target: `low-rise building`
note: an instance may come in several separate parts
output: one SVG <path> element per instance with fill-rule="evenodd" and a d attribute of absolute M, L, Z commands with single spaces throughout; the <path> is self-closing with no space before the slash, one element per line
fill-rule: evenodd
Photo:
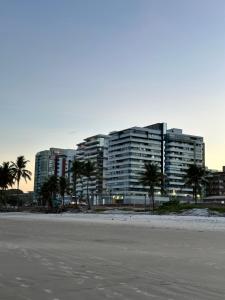
<path fill-rule="evenodd" d="M 212 196 L 225 196 L 225 166 L 223 166 L 223 170 L 221 171 L 219 171 L 209 172 L 209 175 L 207 176 L 206 195 L 207 197 Z"/>

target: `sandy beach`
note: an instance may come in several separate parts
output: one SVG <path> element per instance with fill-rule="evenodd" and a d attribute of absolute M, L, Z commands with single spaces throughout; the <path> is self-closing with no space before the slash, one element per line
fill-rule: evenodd
<path fill-rule="evenodd" d="M 225 251 L 225 218 L 188 217 L 108 214 L 101 215 L 89 214 L 75 214 L 51 215 L 12 213 L 0 214 L 0 299 L 6 300 L 23 299 L 46 300 L 95 299 L 180 299 L 185 300 L 196 299 L 224 299 L 225 289 L 224 281 L 225 275 L 224 257 Z"/>

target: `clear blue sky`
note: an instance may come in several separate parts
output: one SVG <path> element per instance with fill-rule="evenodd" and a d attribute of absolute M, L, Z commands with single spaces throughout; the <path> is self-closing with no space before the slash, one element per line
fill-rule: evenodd
<path fill-rule="evenodd" d="M 72 148 L 85 137 L 99 133 L 103 133 L 136 125 L 144 126 L 156 122 L 167 122 L 169 127 L 183 128 L 184 132 L 204 136 L 206 144 L 206 163 L 211 168 L 221 168 L 225 163 L 225 124 L 224 120 L 225 100 L 225 0 L 219 0 L 73 0 L 69 1 L 49 0 L 0 0 L 0 138 L 1 142 L 0 153 L 0 162 L 7 160 L 15 160 L 18 155 L 23 155 L 32 162 L 30 167 L 33 172 L 35 152 L 52 147 Z M 25 189 L 33 189 L 31 184 Z"/>

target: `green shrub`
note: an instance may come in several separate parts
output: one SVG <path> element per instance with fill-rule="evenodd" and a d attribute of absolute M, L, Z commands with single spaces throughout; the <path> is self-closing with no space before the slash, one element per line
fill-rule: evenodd
<path fill-rule="evenodd" d="M 214 211 L 220 213 L 225 213 L 225 207 L 211 207 L 207 208 L 211 211 Z"/>
<path fill-rule="evenodd" d="M 179 205 L 179 201 L 177 200 L 172 200 L 167 202 L 166 202 L 162 204 L 162 207 L 166 207 L 177 206 Z"/>

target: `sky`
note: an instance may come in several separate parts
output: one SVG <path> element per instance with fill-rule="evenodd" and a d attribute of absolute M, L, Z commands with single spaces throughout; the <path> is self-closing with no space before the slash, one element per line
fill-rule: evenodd
<path fill-rule="evenodd" d="M 220 169 L 225 165 L 225 124 L 224 120 L 225 100 L 225 0 L 219 0 L 64 0 L 0 0 L 0 164 L 4 161 L 15 161 L 17 156 L 24 155 L 30 162 L 27 167 L 33 172 L 36 152 L 52 147 L 73 148 L 86 137 L 100 133 L 104 134 L 133 126 L 145 126 L 158 122 L 166 122 L 169 128 L 182 128 L 184 133 L 203 136 L 206 144 L 206 164 L 209 168 Z M 21 182 L 21 187 L 24 191 L 33 190 L 33 181 L 26 184 Z"/>

